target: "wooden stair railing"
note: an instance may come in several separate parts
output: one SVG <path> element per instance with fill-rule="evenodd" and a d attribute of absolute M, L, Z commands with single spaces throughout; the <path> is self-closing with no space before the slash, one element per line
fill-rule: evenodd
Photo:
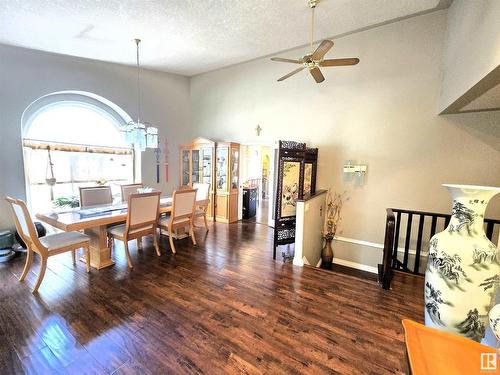
<path fill-rule="evenodd" d="M 390 289 L 391 282 L 393 271 L 408 273 L 419 276 L 423 276 L 425 270 L 420 271 L 421 265 L 422 250 L 424 239 L 426 242 L 426 247 L 429 240 L 438 230 L 438 225 L 443 227 L 439 231 L 444 230 L 448 225 L 451 215 L 438 213 L 400 209 L 394 208 L 388 208 L 386 211 L 386 225 L 383 252 L 383 263 L 378 265 L 379 279 L 381 286 L 385 289 Z M 495 235 L 497 242 L 499 235 L 497 227 L 500 227 L 500 220 L 496 219 L 484 219 L 485 231 L 487 237 L 492 241 Z M 400 240 L 404 241 L 404 249 L 402 259 L 398 256 L 400 252 L 399 244 Z M 418 220 L 417 233 L 416 237 L 412 237 L 413 224 Z M 402 225 L 402 221 L 406 221 L 405 234 L 401 236 Z M 415 253 L 410 249 L 412 240 L 416 240 Z M 410 265 L 410 256 L 414 256 L 413 265 Z"/>

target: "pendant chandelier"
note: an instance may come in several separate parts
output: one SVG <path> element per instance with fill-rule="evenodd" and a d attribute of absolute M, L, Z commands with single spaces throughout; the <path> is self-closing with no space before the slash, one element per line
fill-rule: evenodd
<path fill-rule="evenodd" d="M 136 49 L 137 82 L 137 120 L 128 122 L 124 128 L 127 143 L 128 143 L 140 151 L 145 151 L 146 148 L 158 148 L 158 128 L 151 125 L 150 123 L 141 121 L 141 93 L 140 70 L 139 49 L 140 39 L 135 39 Z"/>

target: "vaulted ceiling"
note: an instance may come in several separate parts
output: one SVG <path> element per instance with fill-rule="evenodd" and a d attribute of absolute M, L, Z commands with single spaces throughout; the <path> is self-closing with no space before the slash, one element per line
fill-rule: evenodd
<path fill-rule="evenodd" d="M 102 0 L 2 0 L 0 6 L 0 43 L 63 54 L 131 65 L 135 63 L 135 46 L 131 39 L 138 37 L 144 40 L 141 46 L 141 58 L 145 67 L 189 76 L 231 65 L 304 45 L 309 42 L 311 14 L 306 0 Z M 316 39 L 337 36 L 391 21 L 434 10 L 442 6 L 444 0 L 322 0 L 316 11 Z"/>

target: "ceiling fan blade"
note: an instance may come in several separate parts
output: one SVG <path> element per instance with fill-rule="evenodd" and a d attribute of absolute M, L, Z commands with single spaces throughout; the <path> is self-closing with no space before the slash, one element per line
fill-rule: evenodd
<path fill-rule="evenodd" d="M 325 79 L 322 73 L 319 68 L 315 67 L 315 68 L 310 69 L 310 72 L 313 77 L 317 83 L 320 83 L 324 81 Z"/>
<path fill-rule="evenodd" d="M 304 69 L 305 69 L 305 66 L 303 66 L 293 71 L 278 79 L 278 82 L 282 81 L 298 73 Z"/>
<path fill-rule="evenodd" d="M 358 64 L 360 60 L 357 58 L 342 58 L 340 59 L 333 59 L 323 60 L 320 64 L 321 67 L 342 66 L 345 66 L 354 65 Z"/>
<path fill-rule="evenodd" d="M 323 40 L 317 48 L 312 55 L 312 60 L 313 60 L 317 61 L 322 59 L 328 51 L 332 48 L 334 44 L 333 41 L 329 40 Z"/>
<path fill-rule="evenodd" d="M 283 62 L 294 63 L 298 64 L 302 64 L 303 62 L 300 60 L 291 59 L 278 57 L 272 57 L 271 59 L 272 61 Z"/>

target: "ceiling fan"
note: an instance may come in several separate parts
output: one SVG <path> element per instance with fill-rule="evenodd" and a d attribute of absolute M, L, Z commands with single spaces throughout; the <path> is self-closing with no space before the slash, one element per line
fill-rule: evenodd
<path fill-rule="evenodd" d="M 282 81 L 302 71 L 303 69 L 308 68 L 310 73 L 317 83 L 322 83 L 325 79 L 319 67 L 327 67 L 342 66 L 355 65 L 359 63 L 359 59 L 357 58 L 324 59 L 324 57 L 329 50 L 333 47 L 334 43 L 330 40 L 323 40 L 314 52 L 313 50 L 314 36 L 314 11 L 320 0 L 308 0 L 309 5 L 312 10 L 312 17 L 311 40 L 310 47 L 312 52 L 299 59 L 292 59 L 277 57 L 270 58 L 272 61 L 293 63 L 296 64 L 301 64 L 302 66 L 278 79 L 278 82 Z"/>

